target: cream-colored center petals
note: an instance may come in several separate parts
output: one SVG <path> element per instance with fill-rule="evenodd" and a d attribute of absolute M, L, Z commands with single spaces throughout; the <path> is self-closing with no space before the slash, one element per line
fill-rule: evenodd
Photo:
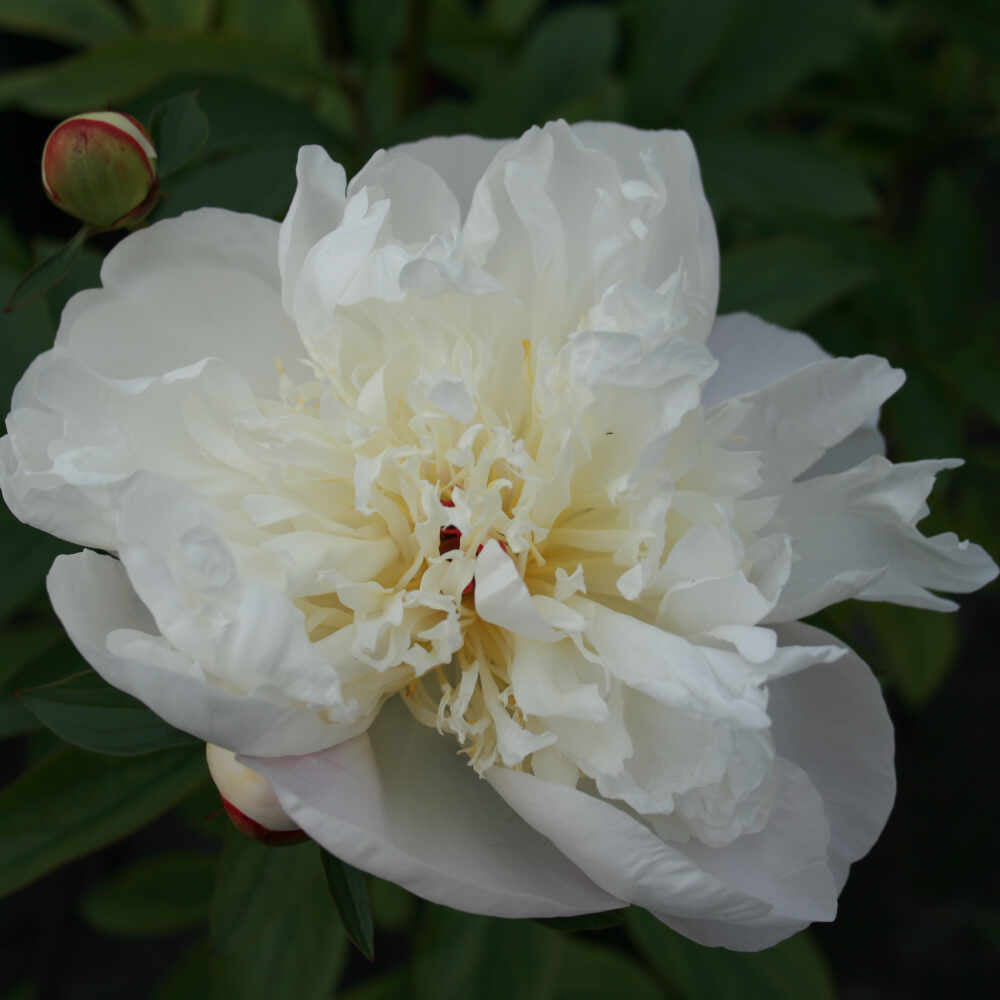
<path fill-rule="evenodd" d="M 708 418 L 698 407 L 698 387 L 715 368 L 705 349 L 676 337 L 570 332 L 548 338 L 523 336 L 518 306 L 501 296 L 442 296 L 398 309 L 379 301 L 339 311 L 335 357 L 310 357 L 295 380 L 279 362 L 279 395 L 237 418 L 231 445 L 214 442 L 205 416 L 189 412 L 189 432 L 225 463 L 250 466 L 273 489 L 244 497 L 226 533 L 239 539 L 250 570 L 278 575 L 304 616 L 308 636 L 338 675 L 344 700 L 366 713 L 398 694 L 417 720 L 453 737 L 479 773 L 498 763 L 572 785 L 582 777 L 648 815 L 691 816 L 673 831 L 726 841 L 748 827 L 738 814 L 759 829 L 772 758 L 764 689 L 746 676 L 744 652 L 762 645 L 761 660 L 774 652 L 773 635 L 755 626 L 771 606 L 788 568 L 788 545 L 758 536 L 773 507 L 741 498 L 758 486 L 757 457 L 725 450 L 740 412 Z M 667 767 L 655 747 L 677 744 Z M 623 623 L 642 632 L 622 639 Z M 759 733 L 750 743 L 735 730 Z"/>

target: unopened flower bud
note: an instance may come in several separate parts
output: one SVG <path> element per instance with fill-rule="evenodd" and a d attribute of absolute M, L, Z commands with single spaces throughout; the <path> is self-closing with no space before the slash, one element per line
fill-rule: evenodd
<path fill-rule="evenodd" d="M 111 228 L 140 221 L 153 205 L 157 190 L 157 154 L 148 134 L 135 118 L 120 112 L 93 112 L 75 116 L 60 123 L 49 135 L 42 153 L 42 182 L 49 199 L 60 209 L 94 227 Z"/>
<path fill-rule="evenodd" d="M 276 846 L 297 843 L 307 839 L 307 835 L 286 814 L 270 784 L 266 779 L 236 760 L 233 752 L 212 744 L 206 744 L 206 757 L 210 773 L 218 789 L 225 809 L 234 826 L 244 834 L 265 844 Z"/>

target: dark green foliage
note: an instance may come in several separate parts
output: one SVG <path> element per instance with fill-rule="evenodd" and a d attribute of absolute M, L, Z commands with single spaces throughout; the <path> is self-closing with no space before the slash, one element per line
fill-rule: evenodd
<path fill-rule="evenodd" d="M 75 292 L 99 284 L 99 262 L 118 237 L 104 234 L 61 258 L 61 281 L 49 288 L 73 225 L 45 203 L 36 177 L 41 143 L 58 117 L 106 106 L 121 107 L 152 127 L 159 147 L 163 194 L 153 220 L 209 204 L 281 219 L 294 190 L 297 149 L 308 142 L 323 145 L 353 173 L 381 145 L 437 134 L 515 135 L 549 117 L 614 118 L 644 128 L 685 127 L 695 140 L 723 251 L 721 308 L 746 310 L 809 332 L 832 354 L 880 353 L 908 372 L 908 383 L 885 408 L 882 426 L 895 461 L 961 454 L 967 467 L 942 478 L 925 531 L 953 530 L 999 552 L 1000 309 L 996 288 L 1000 17 L 988 0 L 853 0 L 824 4 L 785 0 L 593 0 L 349 0 L 3 0 L 0 29 L 13 34 L 0 56 L 0 105 L 5 111 L 4 205 L 0 211 L 0 305 L 39 261 L 15 313 L 0 315 L 0 398 L 6 414 L 14 385 L 34 356 L 52 345 L 62 308 Z M 86 669 L 46 604 L 43 579 L 55 555 L 75 548 L 20 524 L 0 507 L 0 735 L 5 784 L 0 790 L 0 995 L 189 998 L 479 998 L 653 997 L 770 1000 L 833 997 L 827 952 L 842 995 L 970 995 L 998 946 L 995 902 L 983 887 L 996 835 L 990 784 L 994 740 L 984 706 L 995 702 L 995 589 L 974 599 L 962 617 L 852 601 L 823 613 L 817 621 L 851 643 L 881 674 L 900 731 L 901 806 L 873 860 L 852 876 L 839 922 L 755 956 L 701 949 L 635 910 L 544 923 L 489 920 L 422 903 L 401 889 L 325 859 L 313 844 L 271 850 L 231 833 L 206 776 L 201 747 Z"/>

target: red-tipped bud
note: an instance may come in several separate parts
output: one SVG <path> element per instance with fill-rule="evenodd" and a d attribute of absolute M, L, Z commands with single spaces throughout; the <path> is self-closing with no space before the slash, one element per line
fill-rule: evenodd
<path fill-rule="evenodd" d="M 233 752 L 212 744 L 206 744 L 206 757 L 210 773 L 218 789 L 226 812 L 235 827 L 244 834 L 265 844 L 276 846 L 298 843 L 307 839 L 307 835 L 289 818 L 282 808 L 269 782 L 264 778 L 236 760 Z"/>
<path fill-rule="evenodd" d="M 75 116 L 60 123 L 49 135 L 42 153 L 42 182 L 49 199 L 60 209 L 94 227 L 105 229 L 134 224 L 142 219 L 155 202 L 157 190 L 157 154 L 148 134 L 137 120 L 122 112 L 93 112 Z"/>

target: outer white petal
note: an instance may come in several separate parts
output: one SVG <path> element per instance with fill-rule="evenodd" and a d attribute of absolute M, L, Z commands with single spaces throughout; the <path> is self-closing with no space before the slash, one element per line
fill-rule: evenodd
<path fill-rule="evenodd" d="M 208 494 L 238 496 L 257 487 L 254 479 L 230 462 L 215 460 L 206 430 L 202 437 L 190 431 L 186 418 L 192 404 L 251 408 L 255 406 L 249 386 L 217 360 L 208 360 L 155 377 L 113 380 L 93 370 L 60 345 L 35 359 L 15 389 L 2 468 L 2 489 L 9 506 L 22 520 L 78 544 L 117 550 L 115 498 L 130 476 L 141 469 L 201 486 Z"/>
<path fill-rule="evenodd" d="M 960 541 L 952 532 L 925 538 L 915 526 L 927 511 L 925 501 L 938 472 L 962 464 L 955 459 L 894 465 L 876 455 L 852 470 L 790 484 L 784 494 L 772 526 L 790 536 L 799 558 L 769 621 L 788 621 L 804 617 L 830 604 L 850 596 L 940 610 L 953 610 L 957 605 L 933 594 L 932 590 L 972 592 L 996 577 L 997 567 L 980 546 Z"/>
<path fill-rule="evenodd" d="M 719 368 L 705 386 L 702 404 L 707 408 L 727 399 L 758 391 L 812 364 L 829 359 L 830 355 L 805 334 L 786 330 L 747 313 L 734 313 L 716 317 L 707 345 L 719 362 Z"/>
<path fill-rule="evenodd" d="M 463 215 L 467 212 L 475 188 L 490 162 L 510 140 L 497 140 L 468 135 L 459 135 L 450 137 L 434 137 L 392 147 L 387 153 L 391 159 L 398 154 L 420 161 L 430 167 L 443 179 L 457 199 Z"/>
<path fill-rule="evenodd" d="M 716 317 L 707 347 L 719 361 L 719 368 L 705 387 L 702 402 L 707 408 L 730 398 L 760 390 L 812 364 L 829 359 L 830 355 L 805 334 L 784 329 L 747 313 L 735 313 Z M 878 411 L 868 417 L 863 425 L 838 444 L 834 445 L 818 462 L 804 473 L 804 477 L 841 471 L 856 465 L 874 454 L 885 454 L 885 442 L 877 427 Z"/>
<path fill-rule="evenodd" d="M 681 850 L 664 842 L 649 829 L 617 806 L 569 787 L 547 782 L 525 773 L 495 766 L 485 773 L 486 781 L 532 826 L 543 834 L 596 883 L 618 898 L 643 907 L 660 917 L 685 916 L 754 923 L 767 919 L 771 906 L 723 883 L 690 860 Z"/>
<path fill-rule="evenodd" d="M 88 551 L 57 558 L 47 579 L 50 600 L 65 629 L 82 656 L 110 683 L 147 704 L 153 711 L 173 725 L 202 739 L 236 751 L 265 755 L 302 754 L 333 745 L 356 734 L 364 725 L 349 728 L 325 722 L 319 712 L 265 698 L 232 694 L 200 678 L 198 666 L 162 640 L 149 613 L 132 589 L 122 565 L 115 559 Z M 129 651 L 136 655 L 120 655 L 109 648 L 109 643 L 124 652 Z"/>
<path fill-rule="evenodd" d="M 761 452 L 761 492 L 769 495 L 779 492 L 784 485 L 821 459 L 828 450 L 845 439 L 878 413 L 880 405 L 902 385 L 905 377 L 901 371 L 892 369 L 884 359 L 868 355 L 850 359 L 831 359 L 806 366 L 765 388 L 720 405 L 746 408 L 743 420 L 734 432 L 734 443 L 738 443 L 738 450 Z"/>
<path fill-rule="evenodd" d="M 642 199 L 641 188 L 647 184 L 656 194 L 652 202 L 661 210 L 643 219 L 648 230 L 638 247 L 637 260 L 630 260 L 629 265 L 648 288 L 658 288 L 681 264 L 684 273 L 683 296 L 693 312 L 686 335 L 703 342 L 709 332 L 718 297 L 719 277 L 719 252 L 714 220 L 703 189 L 696 153 L 689 136 L 683 131 L 664 130 L 651 132 L 609 122 L 585 122 L 573 125 L 573 131 L 588 147 L 601 150 L 614 158 L 628 186 L 630 197 Z"/>
<path fill-rule="evenodd" d="M 287 814 L 326 849 L 354 866 L 399 883 L 424 898 L 465 911 L 505 917 L 558 916 L 612 909 L 625 903 L 597 886 L 504 803 L 456 752 L 453 743 L 411 719 L 397 699 L 387 704 L 370 730 L 363 736 L 322 753 L 281 759 L 245 758 L 245 763 L 271 781 Z"/>
<path fill-rule="evenodd" d="M 679 281 L 677 321 L 687 336 L 703 341 L 708 334 L 717 296 L 718 256 L 714 227 L 704 199 L 691 142 L 683 132 L 644 133 L 614 125 L 582 125 L 571 129 L 563 121 L 530 130 L 497 153 L 476 189 L 464 228 L 463 243 L 471 258 L 529 306 L 539 334 L 572 331 L 582 314 L 598 304 L 606 291 L 617 283 L 642 286 L 648 294 L 658 293 L 673 275 Z"/>
<path fill-rule="evenodd" d="M 774 918 L 807 922 L 833 919 L 836 911 L 837 886 L 828 864 L 830 833 L 824 810 L 824 803 L 810 779 L 802 769 L 780 757 L 776 763 L 777 799 L 766 827 L 758 833 L 743 835 L 725 847 L 709 847 L 693 839 L 684 845 L 683 851 L 703 868 L 729 885 L 771 904 Z"/>
<path fill-rule="evenodd" d="M 119 243 L 106 257 L 100 274 L 104 288 L 85 291 L 73 297 L 64 311 L 56 343 L 100 374 L 121 379 L 162 374 L 209 357 L 222 358 L 259 388 L 275 385 L 275 358 L 295 359 L 302 353 L 295 330 L 282 310 L 277 266 L 278 225 L 268 220 L 216 209 L 199 209 L 137 231 Z"/>
<path fill-rule="evenodd" d="M 331 159 L 321 146 L 304 146 L 299 151 L 296 169 L 297 187 L 291 204 L 280 229 L 278 256 L 282 287 L 282 299 L 286 311 L 291 314 L 299 273 L 309 251 L 318 241 L 341 222 L 346 196 L 346 176 L 343 167 Z"/>
<path fill-rule="evenodd" d="M 244 693 L 280 692 L 282 696 L 326 711 L 336 721 L 352 723 L 358 720 L 358 706 L 345 700 L 342 691 L 340 667 L 350 670 L 357 662 L 346 656 L 341 664 L 331 663 L 308 637 L 303 613 L 280 587 L 241 569 L 235 548 L 220 531 L 215 511 L 194 495 L 145 474 L 137 474 L 122 498 L 118 523 L 121 560 L 137 593 L 154 618 L 160 631 L 171 644 L 208 668 L 220 682 Z"/>
<path fill-rule="evenodd" d="M 893 729 L 879 685 L 868 666 L 852 650 L 839 660 L 772 681 L 769 707 L 777 751 L 805 770 L 822 799 L 831 834 L 830 861 L 839 888 L 846 879 L 849 865 L 866 854 L 881 833 L 893 805 L 896 790 Z M 778 627 L 780 642 L 807 645 L 819 645 L 837 641 L 824 631 L 797 622 Z"/>

